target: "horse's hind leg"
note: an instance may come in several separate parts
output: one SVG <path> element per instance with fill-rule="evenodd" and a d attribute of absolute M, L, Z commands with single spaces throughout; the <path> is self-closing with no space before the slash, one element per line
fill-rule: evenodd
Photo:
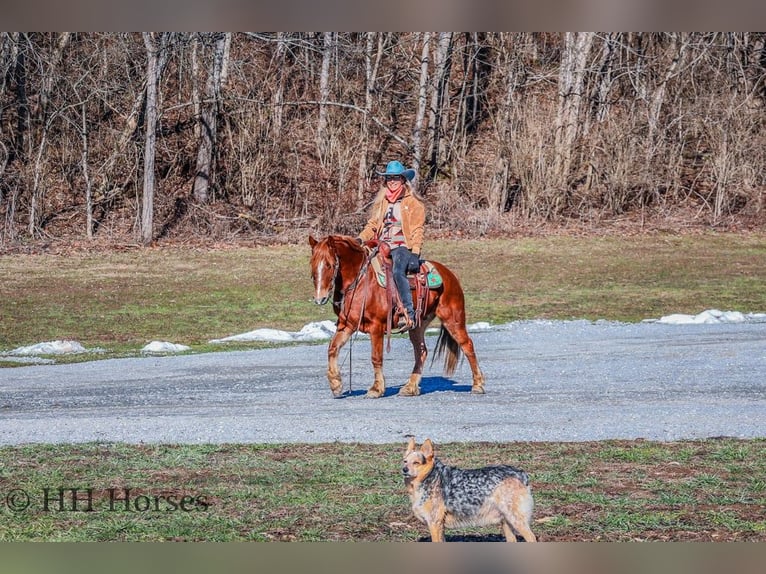
<path fill-rule="evenodd" d="M 420 395 L 420 383 L 422 376 L 423 366 L 426 360 L 428 352 L 424 337 L 425 325 L 422 324 L 409 332 L 409 337 L 412 345 L 415 358 L 415 364 L 412 372 L 406 384 L 399 390 L 399 395 L 404 396 L 416 396 Z"/>
<path fill-rule="evenodd" d="M 457 334 L 452 334 L 461 348 L 465 357 L 468 361 L 472 372 L 473 379 L 471 392 L 475 394 L 485 394 L 484 388 L 485 382 L 483 374 L 478 364 L 472 340 L 468 334 L 464 322 L 461 328 L 457 329 Z"/>
<path fill-rule="evenodd" d="M 341 349 L 352 335 L 351 330 L 338 330 L 332 338 L 328 348 L 328 363 L 327 376 L 332 394 L 336 398 L 341 396 L 343 385 L 340 370 L 338 364 L 338 356 Z"/>
<path fill-rule="evenodd" d="M 473 380 L 471 392 L 475 394 L 484 394 L 484 376 L 479 366 L 474 347 L 473 342 L 467 331 L 464 313 L 460 312 L 449 311 L 445 312 L 441 309 L 437 309 L 437 313 L 444 327 L 459 346 L 462 351 L 464 356 L 469 363 L 472 373 Z"/>

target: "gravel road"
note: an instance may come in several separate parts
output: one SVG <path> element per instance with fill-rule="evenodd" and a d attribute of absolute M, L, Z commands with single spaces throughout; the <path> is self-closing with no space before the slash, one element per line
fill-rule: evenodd
<path fill-rule="evenodd" d="M 344 379 L 348 389 L 350 364 L 353 368 L 351 391 L 342 399 L 332 399 L 325 377 L 327 343 L 253 351 L 95 361 L 88 363 L 0 369 L 0 444 L 98 441 L 208 443 L 241 442 L 273 443 L 294 442 L 401 442 L 410 434 L 439 441 L 581 441 L 613 438 L 665 440 L 722 436 L 766 438 L 766 323 L 701 325 L 627 324 L 600 321 L 542 322 L 513 322 L 503 329 L 472 333 L 486 381 L 486 396 L 470 395 L 471 372 L 465 362 L 451 379 L 443 378 L 438 363 L 425 369 L 421 397 L 407 398 L 395 396 L 412 368 L 410 344 L 406 339 L 392 339 L 392 351 L 385 355 L 386 395 L 376 401 L 362 397 L 372 378 L 368 340 L 356 339 L 350 359 L 347 346 L 342 353 Z M 436 339 L 429 337 L 430 350 Z"/>

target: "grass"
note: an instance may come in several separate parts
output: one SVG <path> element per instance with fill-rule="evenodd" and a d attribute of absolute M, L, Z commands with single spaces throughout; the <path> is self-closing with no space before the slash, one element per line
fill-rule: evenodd
<path fill-rule="evenodd" d="M 151 340 L 164 340 L 190 345 L 196 353 L 221 347 L 208 345 L 209 340 L 264 327 L 296 331 L 309 322 L 335 318 L 329 306 L 319 307 L 313 304 L 308 265 L 309 245 L 203 250 L 171 248 L 139 250 L 0 256 L 4 280 L 0 285 L 0 351 L 47 340 L 74 339 L 86 346 L 106 348 L 105 358 L 133 354 Z M 759 312 L 766 310 L 766 266 L 766 238 L 759 235 L 711 234 L 698 236 L 588 237 L 553 237 L 510 240 L 436 240 L 428 242 L 425 255 L 448 264 L 459 276 L 465 288 L 468 322 L 487 321 L 497 324 L 520 319 L 601 318 L 631 322 L 675 312 L 694 313 L 710 308 Z"/>
<path fill-rule="evenodd" d="M 13 489 L 24 489 L 31 504 L 23 511 L 12 512 L 8 506 L 0 506 L 0 540 L 46 540 L 91 541 L 122 540 L 301 541 L 324 540 L 414 541 L 428 539 L 427 529 L 413 518 L 398 470 L 404 445 L 335 444 L 315 445 L 31 445 L 0 448 L 0 460 L 15 462 L 0 469 L 0 499 L 5 500 Z M 668 443 L 613 441 L 582 443 L 459 443 L 436 445 L 444 462 L 467 467 L 509 462 L 529 471 L 536 504 L 533 529 L 543 541 L 703 540 L 708 541 L 766 541 L 765 494 L 761 477 L 766 476 L 766 440 L 719 439 Z M 487 527 L 448 530 L 451 540 L 499 540 L 500 529 Z M 65 490 L 62 504 L 58 489 L 79 488 L 77 511 L 72 511 L 71 491 Z M 167 500 L 182 501 L 187 496 L 185 506 L 177 508 Z M 82 511 L 88 508 L 87 488 L 92 489 L 90 512 Z M 44 488 L 49 488 L 46 512 Z M 126 488 L 129 510 L 125 509 Z"/>

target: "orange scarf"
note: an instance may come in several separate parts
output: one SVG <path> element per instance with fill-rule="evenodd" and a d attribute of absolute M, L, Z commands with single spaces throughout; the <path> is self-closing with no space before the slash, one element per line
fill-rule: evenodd
<path fill-rule="evenodd" d="M 386 199 L 391 203 L 395 203 L 402 195 L 404 190 L 404 186 L 403 184 L 396 192 L 392 192 L 386 187 Z"/>

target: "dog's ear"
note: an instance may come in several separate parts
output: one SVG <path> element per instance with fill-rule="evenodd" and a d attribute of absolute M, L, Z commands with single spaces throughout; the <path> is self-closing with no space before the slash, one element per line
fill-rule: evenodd
<path fill-rule="evenodd" d="M 415 439 L 414 437 L 410 437 L 405 454 L 406 456 L 415 450 L 416 450 L 416 446 Z"/>
<path fill-rule="evenodd" d="M 430 459 L 434 457 L 434 449 L 433 444 L 430 438 L 429 438 L 424 441 L 421 447 L 421 451 L 426 458 Z"/>

